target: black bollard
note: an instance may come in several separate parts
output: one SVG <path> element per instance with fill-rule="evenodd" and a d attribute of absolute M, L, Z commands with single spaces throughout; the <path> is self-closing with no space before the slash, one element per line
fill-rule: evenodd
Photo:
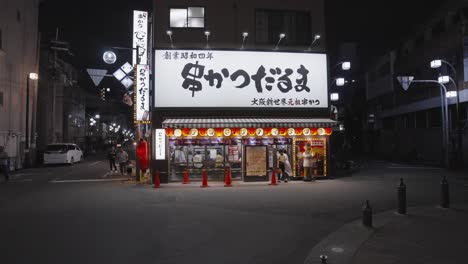
<path fill-rule="evenodd" d="M 440 206 L 443 208 L 449 208 L 450 201 L 449 200 L 449 185 L 445 175 L 442 177 L 441 184 L 441 201 Z"/>
<path fill-rule="evenodd" d="M 320 255 L 321 263 L 323 264 L 327 264 L 327 258 L 329 258 L 325 255 Z"/>
<path fill-rule="evenodd" d="M 363 209 L 363 215 L 362 222 L 364 226 L 368 227 L 372 227 L 372 208 L 370 207 L 369 200 L 366 200 L 366 204 L 364 208 Z"/>
<path fill-rule="evenodd" d="M 397 187 L 398 191 L 398 213 L 401 214 L 406 214 L 407 205 L 406 200 L 406 186 L 404 183 L 402 177 L 400 180 L 400 185 Z"/>

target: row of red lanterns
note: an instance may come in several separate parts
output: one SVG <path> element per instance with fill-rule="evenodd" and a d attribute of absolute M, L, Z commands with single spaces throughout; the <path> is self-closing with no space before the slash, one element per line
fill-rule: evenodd
<path fill-rule="evenodd" d="M 300 136 L 302 135 L 307 136 L 324 135 L 328 136 L 332 134 L 332 128 L 197 128 L 175 128 L 177 129 L 170 128 L 166 128 L 166 135 L 170 137 L 196 137 L 200 136 L 202 137 L 206 136 L 213 137 L 215 136 L 220 137 L 235 137 L 239 136 L 243 137 L 250 136 Z"/>

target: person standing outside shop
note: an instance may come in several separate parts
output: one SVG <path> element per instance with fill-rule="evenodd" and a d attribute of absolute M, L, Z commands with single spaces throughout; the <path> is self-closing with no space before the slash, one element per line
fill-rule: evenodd
<path fill-rule="evenodd" d="M 288 157 L 285 150 L 283 149 L 281 149 L 277 152 L 279 153 L 277 157 L 278 163 L 278 167 L 281 171 L 282 172 L 278 175 L 278 179 L 279 181 L 283 180 L 285 183 L 288 182 L 289 176 L 287 172 L 286 171 L 286 164 L 288 161 Z"/>
<path fill-rule="evenodd" d="M 117 153 L 115 148 L 113 145 L 112 147 L 108 154 L 108 157 L 110 169 L 110 173 L 114 172 L 117 173 L 116 161 L 116 157 Z"/>
<path fill-rule="evenodd" d="M 116 160 L 119 164 L 120 171 L 122 175 L 126 175 L 126 165 L 128 161 L 128 156 L 127 152 L 120 147 L 119 147 L 117 152 L 116 155 Z"/>
<path fill-rule="evenodd" d="M 3 174 L 5 178 L 5 182 L 8 182 L 9 180 L 9 176 L 8 159 L 9 159 L 8 155 L 5 151 L 3 146 L 0 146 L 0 169 Z"/>
<path fill-rule="evenodd" d="M 302 156 L 303 157 L 304 177 L 304 181 L 312 181 L 313 179 L 313 168 L 314 164 L 313 160 L 314 156 L 310 146 L 308 144 L 305 148 L 305 150 Z"/>

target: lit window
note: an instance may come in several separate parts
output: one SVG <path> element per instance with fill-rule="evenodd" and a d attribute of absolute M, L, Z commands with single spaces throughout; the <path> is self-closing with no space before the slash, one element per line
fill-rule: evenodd
<path fill-rule="evenodd" d="M 189 7 L 185 8 L 170 8 L 170 27 L 175 28 L 204 28 L 204 7 Z"/>

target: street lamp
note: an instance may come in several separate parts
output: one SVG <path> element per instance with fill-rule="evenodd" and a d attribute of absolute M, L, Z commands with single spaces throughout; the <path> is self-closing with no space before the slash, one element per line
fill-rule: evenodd
<path fill-rule="evenodd" d="M 459 100 L 459 88 L 457 83 L 448 75 L 446 76 L 441 76 L 438 78 L 439 84 L 442 80 L 443 84 L 452 81 L 454 86 L 456 90 L 449 94 L 451 96 L 449 97 L 447 94 L 447 98 L 453 98 L 456 97 L 456 116 L 457 136 L 457 154 L 456 156 L 458 164 L 461 164 L 462 159 L 463 155 L 463 146 L 462 148 L 463 143 L 462 128 L 460 123 Z M 438 69 L 444 64 L 448 65 L 451 69 L 453 74 L 454 74 L 455 78 L 458 78 L 457 72 L 451 63 L 445 60 L 439 59 L 435 59 L 430 62 L 430 67 L 434 69 Z"/>
<path fill-rule="evenodd" d="M 167 36 L 169 37 L 171 45 L 171 48 L 174 48 L 173 44 L 173 40 L 172 38 L 173 32 L 171 30 L 167 30 L 166 33 Z"/>
<path fill-rule="evenodd" d="M 248 32 L 243 32 L 242 34 L 243 40 L 242 41 L 242 45 L 241 49 L 244 49 L 245 43 L 246 40 L 248 36 Z"/>
<path fill-rule="evenodd" d="M 100 119 L 100 115 L 98 114 L 96 114 L 95 117 L 96 119 Z"/>
<path fill-rule="evenodd" d="M 446 84 L 450 82 L 450 80 L 449 76 L 439 76 L 438 78 L 438 82 L 442 84 Z"/>
<path fill-rule="evenodd" d="M 397 79 L 400 84 L 401 84 L 402 88 L 406 91 L 412 83 L 435 83 L 439 85 L 440 89 L 441 106 L 442 128 L 442 146 L 444 150 L 444 162 L 445 166 L 448 166 L 449 154 L 448 156 L 449 136 L 448 114 L 447 99 L 447 89 L 444 83 L 434 80 L 415 80 L 413 76 L 398 76 Z"/>
<path fill-rule="evenodd" d="M 38 79 L 38 74 L 36 73 L 29 73 L 27 76 L 26 97 L 26 112 L 25 139 L 25 163 L 27 168 L 29 165 L 29 146 L 30 142 L 29 129 L 29 110 L 30 84 L 30 80 L 37 81 Z"/>
<path fill-rule="evenodd" d="M 312 50 L 312 46 L 321 38 L 321 35 L 317 34 L 313 36 L 315 37 L 314 38 L 310 45 L 309 44 L 308 51 L 310 51 Z"/>
<path fill-rule="evenodd" d="M 205 31 L 204 34 L 206 37 L 206 48 L 209 48 L 209 37 L 211 33 L 209 32 L 211 31 Z"/>
<path fill-rule="evenodd" d="M 336 79 L 336 85 L 339 86 L 344 86 L 346 82 L 345 78 L 341 77 L 340 77 Z"/>
<path fill-rule="evenodd" d="M 457 97 L 457 92 L 455 91 L 447 91 L 446 96 L 448 98 L 453 98 Z"/>
<path fill-rule="evenodd" d="M 341 63 L 342 67 L 342 70 L 346 71 L 351 69 L 351 62 L 347 61 Z"/>
<path fill-rule="evenodd" d="M 116 54 L 112 51 L 106 51 L 105 53 L 104 51 L 103 58 L 104 62 L 108 64 L 113 64 L 115 63 L 117 58 Z"/>
<path fill-rule="evenodd" d="M 333 101 L 338 101 L 339 99 L 339 94 L 337 93 L 331 93 L 330 96 L 330 100 Z"/>
<path fill-rule="evenodd" d="M 286 35 L 284 33 L 280 33 L 279 35 L 279 39 L 275 47 L 275 50 L 277 50 L 280 43 L 283 38 L 285 38 Z"/>
<path fill-rule="evenodd" d="M 26 127 L 25 136 L 25 141 L 26 139 L 25 147 L 28 151 L 30 142 L 29 137 L 29 107 L 30 87 L 30 80 L 37 81 L 38 79 L 38 74 L 36 73 L 29 73 L 27 77 L 26 97 L 26 124 L 25 129 Z"/>

